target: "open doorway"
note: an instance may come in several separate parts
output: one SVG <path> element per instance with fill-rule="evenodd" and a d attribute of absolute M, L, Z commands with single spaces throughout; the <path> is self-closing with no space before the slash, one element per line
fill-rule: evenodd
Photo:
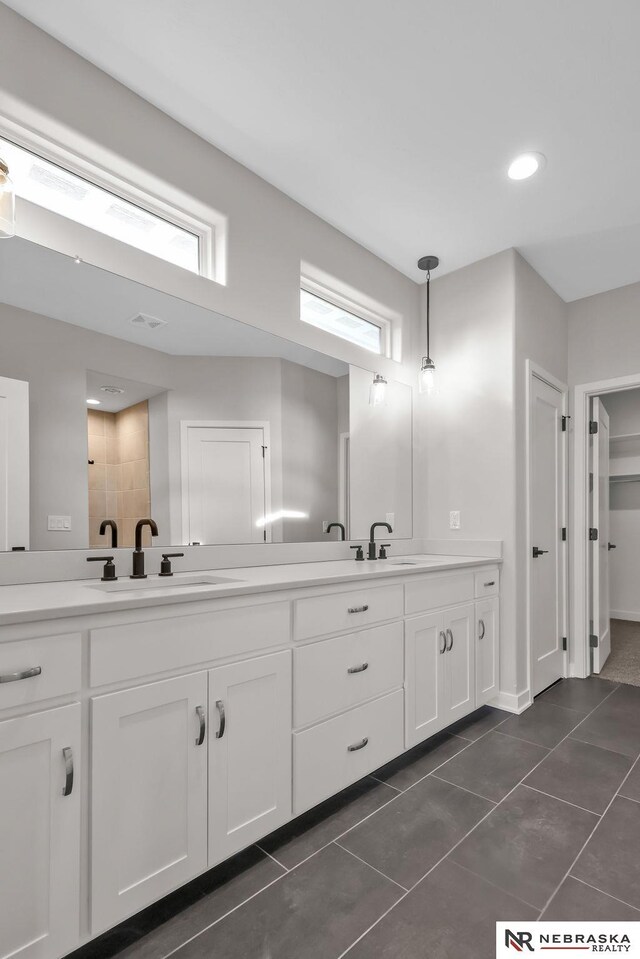
<path fill-rule="evenodd" d="M 591 553 L 590 597 L 592 613 L 590 621 L 591 671 L 605 679 L 640 686 L 640 524 L 640 389 L 611 392 L 592 397 L 589 433 L 591 438 L 590 453 L 593 480 L 590 484 L 591 524 L 589 530 Z"/>

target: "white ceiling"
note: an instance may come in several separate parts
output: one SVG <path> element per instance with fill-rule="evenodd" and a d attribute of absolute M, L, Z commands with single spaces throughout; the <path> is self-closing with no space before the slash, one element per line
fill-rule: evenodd
<path fill-rule="evenodd" d="M 280 357 L 337 377 L 348 373 L 348 365 L 339 360 L 223 315 L 203 308 L 83 262 L 77 264 L 74 259 L 23 239 L 16 238 L 0 245 L 0 302 L 166 353 L 176 355 Z M 130 319 L 141 313 L 162 320 L 167 324 L 154 330 L 133 326 Z M 108 410 L 121 407 L 104 405 Z"/>
<path fill-rule="evenodd" d="M 410 276 L 421 279 L 414 263 L 421 254 L 438 253 L 445 272 L 514 245 L 566 300 L 640 280 L 640 190 L 638 185 L 640 58 L 640 4 L 635 0 L 468 0 L 321 0 L 232 0 L 110 0 L 109 4 L 80 0 L 4 0 L 11 7 Z M 532 180 L 516 183 L 505 178 L 507 162 L 525 149 L 540 151 L 549 159 L 545 170 Z"/>

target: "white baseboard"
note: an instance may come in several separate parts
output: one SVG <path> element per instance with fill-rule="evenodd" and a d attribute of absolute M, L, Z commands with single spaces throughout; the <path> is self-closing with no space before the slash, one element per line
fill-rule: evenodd
<path fill-rule="evenodd" d="M 496 698 L 491 701 L 490 705 L 503 710 L 516 714 L 520 714 L 531 705 L 532 699 L 528 689 L 516 694 L 508 693 L 501 691 Z"/>
<path fill-rule="evenodd" d="M 610 618 L 613 619 L 623 620 L 635 622 L 640 622 L 640 612 L 636 611 L 631 611 L 611 610 L 610 614 Z"/>

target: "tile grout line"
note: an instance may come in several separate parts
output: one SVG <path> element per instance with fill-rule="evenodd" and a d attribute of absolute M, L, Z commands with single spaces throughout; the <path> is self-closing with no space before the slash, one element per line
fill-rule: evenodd
<path fill-rule="evenodd" d="M 535 912 L 539 912 L 539 907 L 535 906 L 519 897 L 516 897 L 509 893 L 506 893 L 519 902 L 533 910 Z M 467 873 L 475 878 L 478 878 L 477 874 L 461 864 L 452 861 L 452 864 L 456 867 Z M 505 891 L 494 882 L 484 877 L 481 877 L 483 881 L 505 895 Z"/>
<path fill-rule="evenodd" d="M 253 844 L 263 853 L 268 857 L 275 863 L 287 872 L 291 870 L 287 867 L 274 856 L 261 846 L 257 843 Z"/>
<path fill-rule="evenodd" d="M 529 775 L 543 762 L 547 759 L 549 755 L 569 737 L 569 732 L 565 737 L 542 758 L 526 775 L 523 779 L 516 783 L 506 796 L 498 803 L 484 816 L 437 862 L 415 883 L 410 888 L 406 895 L 409 895 L 416 887 L 421 882 L 432 872 L 476 829 L 517 789 L 519 785 L 523 784 L 525 777 Z M 407 897 L 403 896 L 387 910 L 338 957 L 338 959 L 343 959 L 353 947 L 367 935 L 377 925 L 384 919 L 386 915 L 400 904 Z M 589 716 L 613 694 L 614 689 L 584 717 L 585 719 Z M 484 881 L 484 877 L 478 875 L 470 870 L 466 870 L 471 874 Z M 539 913 L 538 919 L 551 900 L 552 896 Z M 553 893 L 554 896 L 560 887 L 559 885 Z M 456 865 L 455 860 L 452 860 Z M 567 877 L 565 876 L 562 881 Z"/>
<path fill-rule="evenodd" d="M 541 915 L 545 912 L 554 897 L 571 872 L 602 821 L 606 815 L 616 798 L 618 798 L 620 790 L 624 785 L 640 759 L 639 755 L 633 763 L 603 812 L 598 818 L 597 822 L 572 862 L 569 868 L 556 888 L 545 904 L 542 910 Z M 601 893 L 605 890 L 599 890 Z"/>
<path fill-rule="evenodd" d="M 572 807 L 596 816 L 600 819 L 603 814 L 579 805 L 563 798 L 546 792 L 527 783 L 525 779 L 521 784 L 526 788 L 563 803 Z"/>
<path fill-rule="evenodd" d="M 434 772 L 430 774 L 430 778 L 434 779 L 447 785 L 453 786 L 465 792 L 492 804 L 495 808 L 498 802 L 498 800 L 491 799 L 456 783 L 452 783 Z"/>
<path fill-rule="evenodd" d="M 239 903 L 234 907 L 219 917 L 214 921 L 181 944 L 162 957 L 162 959 L 168 959 L 176 953 L 179 949 L 193 941 L 201 935 L 208 931 L 217 924 L 263 892 L 271 886 L 285 878 L 286 876 L 306 863 L 315 856 L 333 844 L 337 845 L 346 852 L 349 852 L 336 841 L 342 838 L 350 831 L 365 822 L 379 811 L 384 808 L 404 794 L 410 789 L 427 778 L 432 773 L 429 773 L 403 791 L 398 791 L 397 795 L 393 795 L 389 800 L 379 807 L 345 830 L 336 837 L 325 844 L 295 865 L 288 869 L 282 875 L 277 877 L 265 886 L 258 890 L 246 899 Z M 476 742 L 478 742 L 490 733 L 497 727 L 493 727 L 481 736 L 476 740 L 470 741 L 464 740 L 468 743 L 455 755 L 459 755 Z M 443 761 L 436 769 L 448 762 L 448 759 Z M 397 902 L 400 902 L 408 893 L 406 892 Z M 282 865 L 272 856 L 274 860 L 278 865 Z M 496 725 L 500 725 L 504 722 L 506 722 L 508 718 Z M 389 786 L 390 789 L 395 790 L 396 787 Z M 371 776 L 369 773 L 369 778 L 376 778 Z M 375 869 L 367 863 L 370 868 Z M 382 784 L 389 785 L 387 782 Z M 263 851 L 262 847 L 258 847 Z M 283 866 L 281 868 L 287 868 Z"/>
<path fill-rule="evenodd" d="M 399 888 L 402 889 L 405 894 L 408 892 L 408 889 L 395 880 L 367 862 L 347 848 L 343 846 L 336 840 L 332 844 L 346 852 L 361 863 L 372 869 L 382 877 L 391 882 Z"/>
<path fill-rule="evenodd" d="M 639 913 L 640 915 L 640 909 L 623 900 L 604 891 L 580 878 L 573 876 L 569 876 L 570 879 L 598 892 L 607 897 Z"/>
<path fill-rule="evenodd" d="M 368 777 L 379 783 L 383 785 L 387 786 L 397 792 L 401 793 L 402 791 L 397 787 L 383 780 L 379 779 L 371 774 L 370 773 Z"/>

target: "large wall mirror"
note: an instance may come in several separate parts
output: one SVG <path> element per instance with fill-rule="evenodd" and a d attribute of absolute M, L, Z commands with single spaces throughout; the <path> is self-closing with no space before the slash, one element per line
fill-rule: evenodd
<path fill-rule="evenodd" d="M 390 521 L 395 539 L 412 537 L 411 388 L 390 381 L 384 403 L 374 406 L 369 402 L 373 372 L 349 366 L 335 359 L 18 238 L 0 244 L 0 550 L 109 548 L 114 521 L 120 547 L 133 546 L 136 520 L 152 516 L 160 531 L 153 544 L 166 546 L 327 541 L 342 538 L 342 524 L 346 538 L 365 539 L 372 521 Z"/>

